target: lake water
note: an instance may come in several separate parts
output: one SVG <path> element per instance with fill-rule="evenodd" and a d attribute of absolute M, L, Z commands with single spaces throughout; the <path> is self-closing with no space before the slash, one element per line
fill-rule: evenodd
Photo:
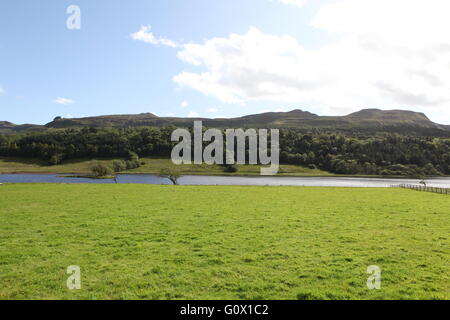
<path fill-rule="evenodd" d="M 265 177 L 260 176 L 250 177 L 226 176 L 191 176 L 187 175 L 180 178 L 178 182 L 182 185 L 235 185 L 274 186 L 317 186 L 340 187 L 389 187 L 394 184 L 418 184 L 418 179 L 399 179 L 377 178 L 339 177 L 281 177 L 277 176 Z M 0 183 L 87 183 L 106 184 L 115 183 L 114 180 L 108 179 L 73 178 L 50 174 L 0 174 Z M 158 184 L 171 184 L 169 180 L 155 175 L 135 174 L 122 174 L 117 176 L 117 183 Z M 427 180 L 427 185 L 435 187 L 450 188 L 450 178 L 434 178 Z"/>

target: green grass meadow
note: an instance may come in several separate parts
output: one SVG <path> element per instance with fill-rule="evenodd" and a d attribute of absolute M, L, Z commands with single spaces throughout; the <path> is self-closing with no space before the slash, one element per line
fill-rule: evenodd
<path fill-rule="evenodd" d="M 2 184 L 0 188 L 0 299 L 450 299 L 450 196 L 399 189 L 209 186 L 97 185 L 32 184 Z M 369 265 L 378 265 L 382 271 L 382 290 L 368 290 L 365 284 L 369 275 L 366 271 Z M 77 264 L 81 269 L 82 290 L 68 290 L 66 268 Z"/>

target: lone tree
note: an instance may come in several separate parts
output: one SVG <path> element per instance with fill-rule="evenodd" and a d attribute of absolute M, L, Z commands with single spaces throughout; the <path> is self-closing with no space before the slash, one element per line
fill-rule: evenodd
<path fill-rule="evenodd" d="M 423 185 L 425 188 L 427 185 L 427 184 L 425 180 L 426 178 L 427 177 L 423 175 L 419 175 L 419 177 L 418 177 L 420 181 L 419 180 L 419 184 Z"/>
<path fill-rule="evenodd" d="M 159 176 L 165 178 L 169 179 L 173 184 L 174 185 L 178 185 L 178 180 L 181 176 L 181 174 L 179 170 L 174 168 L 166 167 L 168 168 L 161 169 Z"/>

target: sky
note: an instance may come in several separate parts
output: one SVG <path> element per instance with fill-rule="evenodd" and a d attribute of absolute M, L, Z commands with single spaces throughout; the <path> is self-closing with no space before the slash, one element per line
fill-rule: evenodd
<path fill-rule="evenodd" d="M 233 117 L 264 112 L 300 109 L 322 115 L 343 115 L 366 108 L 401 109 L 423 112 L 433 121 L 450 125 L 450 18 L 450 1 L 446 0 L 140 0 L 127 1 L 119 0 L 1 0 L 0 5 L 0 121 L 45 124 L 58 115 L 66 118 L 113 114 L 133 114 L 150 112 L 160 116 L 203 117 Z"/>

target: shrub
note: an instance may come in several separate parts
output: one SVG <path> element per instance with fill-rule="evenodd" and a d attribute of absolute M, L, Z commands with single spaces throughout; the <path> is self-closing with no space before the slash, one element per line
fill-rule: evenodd
<path fill-rule="evenodd" d="M 137 153 L 130 151 L 128 153 L 128 160 L 133 161 L 137 160 L 138 162 L 139 158 L 139 157 Z"/>
<path fill-rule="evenodd" d="M 234 173 L 238 171 L 238 169 L 236 165 L 226 165 L 224 171 L 228 173 Z"/>
<path fill-rule="evenodd" d="M 112 168 L 114 172 L 121 172 L 126 170 L 127 169 L 127 165 L 125 161 L 123 160 L 113 160 L 111 164 Z"/>
<path fill-rule="evenodd" d="M 140 163 L 139 156 L 135 153 L 130 151 L 128 154 L 128 159 L 126 162 L 126 169 L 132 169 L 139 168 L 141 165 L 141 161 Z"/>
<path fill-rule="evenodd" d="M 112 170 L 109 166 L 102 164 L 97 164 L 91 167 L 91 171 L 95 176 L 100 177 L 108 176 L 108 175 L 112 174 Z"/>
<path fill-rule="evenodd" d="M 126 162 L 126 168 L 127 170 L 132 169 L 138 168 L 140 167 L 140 163 L 139 160 L 129 160 L 127 161 Z"/>
<path fill-rule="evenodd" d="M 439 173 L 434 166 L 432 165 L 434 164 L 429 163 L 425 165 L 424 169 L 427 175 L 440 175 L 440 171 Z"/>

